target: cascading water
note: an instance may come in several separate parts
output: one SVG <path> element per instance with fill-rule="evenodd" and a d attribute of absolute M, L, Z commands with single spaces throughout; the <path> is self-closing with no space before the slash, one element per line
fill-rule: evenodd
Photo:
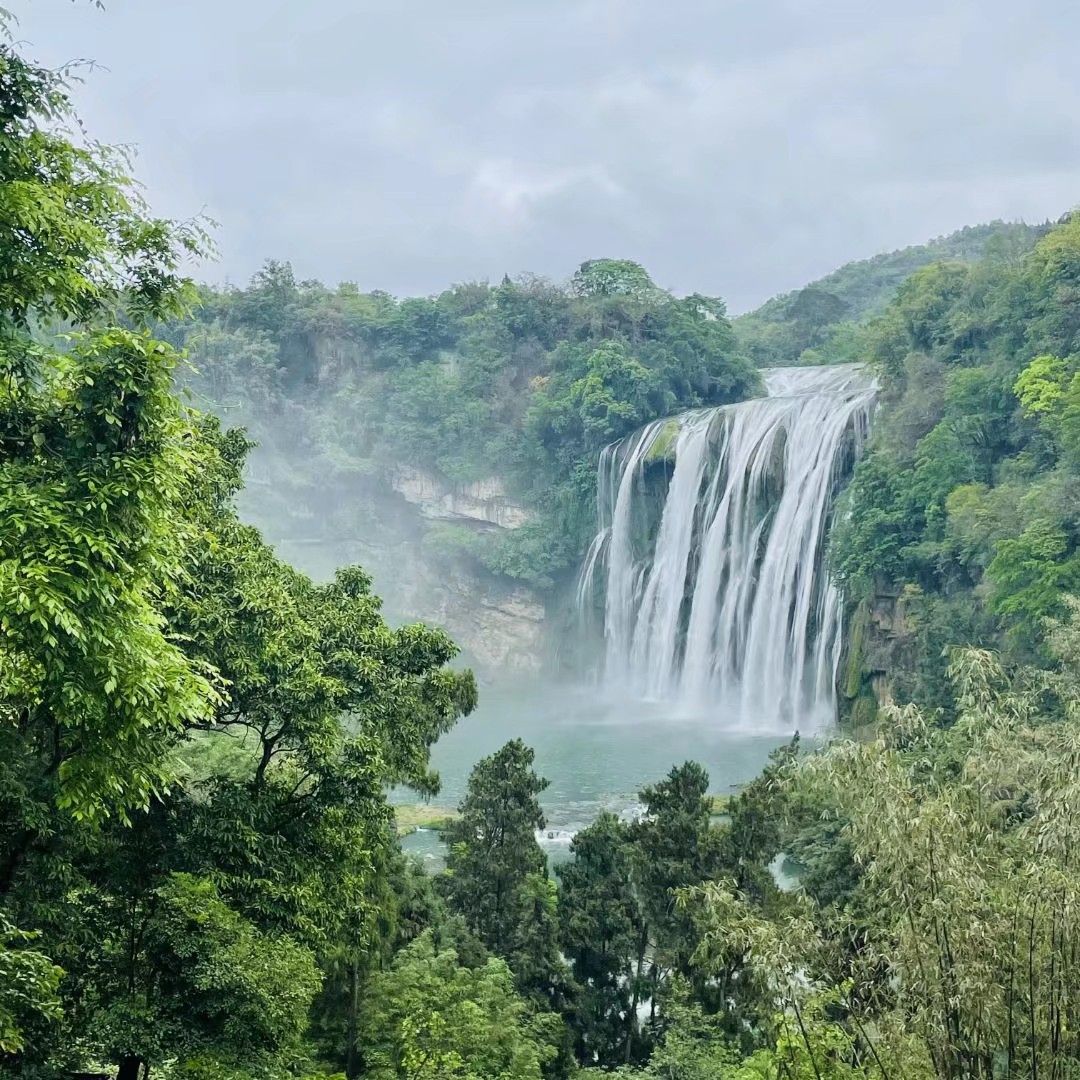
<path fill-rule="evenodd" d="M 603 581 L 604 680 L 613 691 L 664 701 L 679 710 L 716 715 L 731 727 L 757 731 L 818 730 L 834 720 L 836 675 L 841 643 L 841 603 L 823 563 L 824 543 L 835 493 L 863 446 L 874 406 L 876 386 L 860 364 L 829 367 L 774 369 L 764 373 L 768 396 L 728 406 L 697 410 L 650 424 L 602 451 L 598 472 L 599 530 L 586 559 L 579 582 L 578 602 L 583 613 L 593 610 L 599 578 Z"/>

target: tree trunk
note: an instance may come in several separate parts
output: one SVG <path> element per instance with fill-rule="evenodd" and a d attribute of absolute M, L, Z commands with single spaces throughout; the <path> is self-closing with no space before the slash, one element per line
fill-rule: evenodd
<path fill-rule="evenodd" d="M 7 850 L 0 860 L 0 896 L 6 895 L 10 890 L 17 872 L 22 862 L 28 854 L 33 842 L 33 834 L 28 830 L 23 829 L 8 839 L 6 844 Z"/>
<path fill-rule="evenodd" d="M 633 1037 L 637 1027 L 637 1013 L 639 1002 L 639 992 L 648 937 L 647 928 L 643 927 L 640 935 L 636 960 L 630 1012 L 628 1019 L 625 1052 L 625 1065 L 631 1065 L 633 1046 Z"/>
<path fill-rule="evenodd" d="M 140 1080 L 140 1073 L 144 1063 L 142 1058 L 134 1055 L 126 1055 L 120 1060 L 117 1076 L 117 1080 Z"/>
<path fill-rule="evenodd" d="M 349 962 L 348 971 L 349 995 L 346 1034 L 347 1043 L 345 1073 L 348 1080 L 356 1080 L 360 1073 L 358 1055 L 358 1020 L 359 982 L 357 964 L 354 960 Z"/>

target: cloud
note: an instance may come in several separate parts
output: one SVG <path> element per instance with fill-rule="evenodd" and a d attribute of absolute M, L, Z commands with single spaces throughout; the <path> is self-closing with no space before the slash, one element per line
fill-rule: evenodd
<path fill-rule="evenodd" d="M 915 0 L 889 6 L 853 0 L 763 0 L 755 5 L 698 0 L 501 0 L 399 3 L 395 0 L 187 0 L 112 0 L 104 13 L 63 0 L 34 0 L 19 31 L 49 63 L 90 54 L 109 66 L 78 89 L 77 98 L 95 135 L 141 146 L 139 171 L 158 210 L 184 216 L 204 205 L 220 223 L 221 264 L 207 273 L 242 281 L 267 257 L 290 258 L 301 274 L 409 293 L 436 291 L 452 281 L 530 270 L 563 279 L 585 258 L 609 255 L 639 259 L 670 288 L 723 295 L 736 312 L 855 259 L 990 217 L 1054 217 L 1080 199 L 1080 84 L 1073 61 L 1080 41 L 1080 13 L 1064 0 Z"/>
<path fill-rule="evenodd" d="M 473 173 L 464 203 L 476 209 L 468 216 L 487 231 L 489 227 L 522 229 L 533 224 L 539 211 L 551 201 L 578 198 L 589 200 L 598 196 L 604 199 L 619 199 L 626 194 L 601 165 L 584 165 L 538 171 L 508 159 L 487 159 L 479 162 Z"/>

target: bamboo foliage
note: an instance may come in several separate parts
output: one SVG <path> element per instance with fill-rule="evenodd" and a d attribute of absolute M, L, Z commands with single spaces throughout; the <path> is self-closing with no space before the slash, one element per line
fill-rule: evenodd
<path fill-rule="evenodd" d="M 842 817 L 862 871 L 861 890 L 872 897 L 856 958 L 865 970 L 880 969 L 882 990 L 863 1022 L 918 1034 L 936 1074 L 945 1077 L 1066 1077 L 1080 1071 L 1080 881 L 1072 857 L 1080 836 L 1080 728 L 1075 691 L 1080 642 L 1080 606 L 1073 604 L 1073 623 L 1054 628 L 1050 638 L 1061 659 L 1061 670 L 1044 679 L 1022 673 L 1008 678 L 994 654 L 978 650 L 953 651 L 948 670 L 960 705 L 957 723 L 942 729 L 914 707 L 887 706 L 880 736 L 871 743 L 842 742 L 806 762 L 797 782 L 814 788 Z"/>

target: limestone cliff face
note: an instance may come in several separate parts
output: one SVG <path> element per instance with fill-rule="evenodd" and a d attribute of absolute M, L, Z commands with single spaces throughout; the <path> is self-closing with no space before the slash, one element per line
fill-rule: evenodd
<path fill-rule="evenodd" d="M 414 579 L 416 586 L 409 604 L 420 620 L 445 628 L 462 649 L 466 660 L 476 668 L 481 677 L 496 678 L 510 674 L 536 674 L 543 668 L 546 659 L 545 607 L 538 597 L 528 589 L 482 580 L 463 566 L 442 568 L 424 581 L 423 572 Z"/>
<path fill-rule="evenodd" d="M 504 483 L 496 476 L 475 484 L 455 486 L 414 467 L 393 464 L 378 473 L 362 475 L 328 471 L 317 490 L 306 474 L 290 487 L 285 480 L 286 472 L 261 447 L 252 458 L 255 475 L 244 500 L 245 516 L 259 526 L 289 562 L 318 579 L 327 579 L 339 565 L 359 564 L 372 575 L 375 593 L 382 598 L 386 615 L 392 623 L 420 621 L 445 629 L 462 650 L 463 659 L 485 680 L 538 673 L 548 660 L 544 598 L 522 586 L 484 573 L 468 559 L 450 554 L 429 541 L 430 529 L 444 522 L 487 531 L 518 528 L 529 520 L 529 512 L 507 497 Z"/>
<path fill-rule="evenodd" d="M 450 552 L 434 538 L 438 527 L 450 525 L 486 533 L 517 529 L 531 521 L 531 512 L 510 496 L 505 481 L 496 473 L 470 484 L 455 484 L 412 463 L 378 458 L 349 461 L 325 453 L 314 431 L 302 444 L 292 435 L 271 425 L 263 429 L 248 462 L 247 486 L 239 499 L 243 515 L 259 528 L 287 561 L 323 581 L 339 566 L 359 563 L 369 574 L 392 624 L 421 621 L 446 629 L 482 679 L 538 672 L 546 662 L 545 605 L 543 597 L 506 579 L 496 579 L 464 555 Z M 312 394 L 332 395 L 345 379 L 364 372 L 371 360 L 364 345 L 330 329 L 304 345 Z"/>
<path fill-rule="evenodd" d="M 392 624 L 419 621 L 445 629 L 461 650 L 464 662 L 473 667 L 482 680 L 540 673 L 547 661 L 546 610 L 541 598 L 529 589 L 485 578 L 465 563 L 431 559 L 417 539 L 405 536 L 390 538 L 384 532 L 369 539 L 283 540 L 276 544 L 284 558 L 317 578 L 327 578 L 337 566 L 358 563 L 372 575 L 375 592 L 383 599 L 385 613 Z"/>
<path fill-rule="evenodd" d="M 466 562 L 444 556 L 433 558 L 421 539 L 413 554 L 412 573 L 406 581 L 398 581 L 402 594 L 398 602 L 415 617 L 446 629 L 483 676 L 539 672 L 545 655 L 545 606 L 537 595 L 527 589 L 480 573 Z M 528 510 L 508 497 L 504 481 L 498 475 L 465 485 L 455 485 L 412 466 L 396 464 L 386 473 L 389 486 L 425 522 L 448 522 L 484 530 L 510 530 L 520 528 L 532 518 Z"/>
<path fill-rule="evenodd" d="M 399 464 L 389 470 L 390 486 L 427 519 L 449 521 L 482 526 L 492 526 L 502 529 L 517 529 L 530 521 L 532 515 L 525 507 L 508 497 L 504 481 L 500 477 L 494 476 L 465 485 L 452 485 L 438 477 L 411 466 Z"/>
<path fill-rule="evenodd" d="M 840 674 L 841 711 L 857 727 L 872 722 L 879 706 L 893 700 L 895 673 L 914 665 L 917 646 L 910 607 L 915 597 L 908 593 L 888 589 L 879 584 L 878 588 L 851 610 L 845 633 L 845 648 Z"/>

